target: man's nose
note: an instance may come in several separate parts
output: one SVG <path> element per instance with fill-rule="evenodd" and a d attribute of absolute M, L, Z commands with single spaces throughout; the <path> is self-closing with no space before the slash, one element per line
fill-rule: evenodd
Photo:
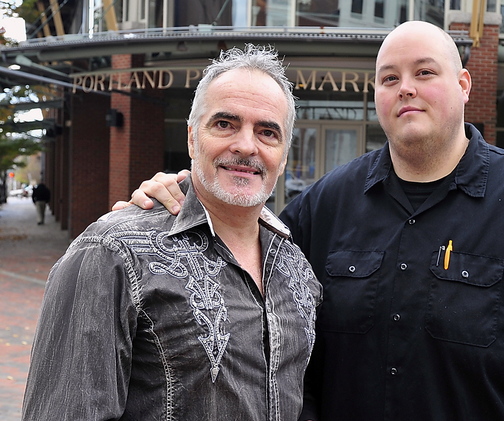
<path fill-rule="evenodd" d="M 410 79 L 403 79 L 399 88 L 398 94 L 401 99 L 405 97 L 415 97 L 417 92 L 414 84 L 412 80 Z"/>
<path fill-rule="evenodd" d="M 231 146 L 231 152 L 247 156 L 253 155 L 257 155 L 258 151 L 258 141 L 257 136 L 254 130 L 242 128 L 235 136 L 235 138 Z"/>

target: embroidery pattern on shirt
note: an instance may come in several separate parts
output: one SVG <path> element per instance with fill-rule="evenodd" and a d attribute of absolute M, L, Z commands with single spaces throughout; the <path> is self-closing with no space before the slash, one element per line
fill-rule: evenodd
<path fill-rule="evenodd" d="M 161 261 L 151 262 L 148 267 L 152 274 L 167 274 L 180 279 L 188 279 L 185 287 L 190 293 L 189 301 L 196 321 L 209 333 L 205 336 L 201 335 L 198 338 L 204 349 L 210 361 L 211 366 L 210 371 L 212 382 L 215 382 L 220 370 L 220 364 L 230 337 L 230 333 L 225 333 L 224 323 L 228 321 L 228 312 L 223 298 L 220 292 L 220 284 L 215 280 L 226 265 L 225 261 L 220 257 L 213 261 L 203 254 L 208 248 L 209 240 L 206 235 L 196 231 L 191 231 L 172 236 L 167 241 L 168 233 L 164 232 L 159 233 L 154 231 L 149 233 L 139 232 L 122 232 L 121 238 L 136 254 L 146 254 L 158 256 Z"/>
<path fill-rule="evenodd" d="M 309 282 L 313 282 L 315 276 L 313 271 L 305 259 L 301 258 L 299 249 L 294 245 L 288 242 L 283 242 L 284 252 L 280 254 L 279 262 L 277 269 L 285 275 L 289 280 L 288 286 L 291 291 L 299 313 L 306 323 L 305 332 L 311 354 L 315 339 L 315 334 L 316 304 L 308 285 Z"/>

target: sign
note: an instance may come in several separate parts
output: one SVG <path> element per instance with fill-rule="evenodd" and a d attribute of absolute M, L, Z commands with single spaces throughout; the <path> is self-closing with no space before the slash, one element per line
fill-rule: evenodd
<path fill-rule="evenodd" d="M 142 90 L 148 88 L 152 89 L 189 88 L 195 88 L 202 75 L 202 68 L 162 68 L 150 69 L 142 68 L 140 69 L 129 69 L 100 72 L 81 73 L 72 75 L 74 93 L 79 89 L 86 93 L 101 91 L 121 91 Z M 374 89 L 374 72 L 366 70 L 340 69 L 323 70 L 319 69 L 288 69 L 287 74 L 294 86 L 294 91 L 299 90 L 321 91 L 328 90 L 335 92 L 345 92 L 350 91 L 367 93 L 370 89 Z"/>

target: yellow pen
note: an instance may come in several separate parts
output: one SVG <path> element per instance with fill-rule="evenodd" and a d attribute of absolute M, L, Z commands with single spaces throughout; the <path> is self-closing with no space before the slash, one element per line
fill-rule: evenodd
<path fill-rule="evenodd" d="M 452 240 L 449 240 L 446 250 L 444 258 L 444 268 L 446 271 L 449 267 L 450 259 L 451 252 L 453 248 Z"/>

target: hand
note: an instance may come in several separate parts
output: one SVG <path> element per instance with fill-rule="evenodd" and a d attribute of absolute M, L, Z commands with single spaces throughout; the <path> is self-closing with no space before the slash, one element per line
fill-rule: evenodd
<path fill-rule="evenodd" d="M 174 215 L 178 214 L 185 198 L 178 185 L 183 180 L 191 173 L 187 170 L 183 170 L 176 174 L 168 174 L 160 172 L 155 175 L 152 179 L 142 182 L 139 188 L 132 193 L 132 198 L 129 202 L 121 201 L 116 202 L 111 210 L 117 210 L 122 209 L 132 204 L 135 204 L 144 209 L 150 209 L 155 205 L 150 198 L 151 196 L 160 202 Z"/>

